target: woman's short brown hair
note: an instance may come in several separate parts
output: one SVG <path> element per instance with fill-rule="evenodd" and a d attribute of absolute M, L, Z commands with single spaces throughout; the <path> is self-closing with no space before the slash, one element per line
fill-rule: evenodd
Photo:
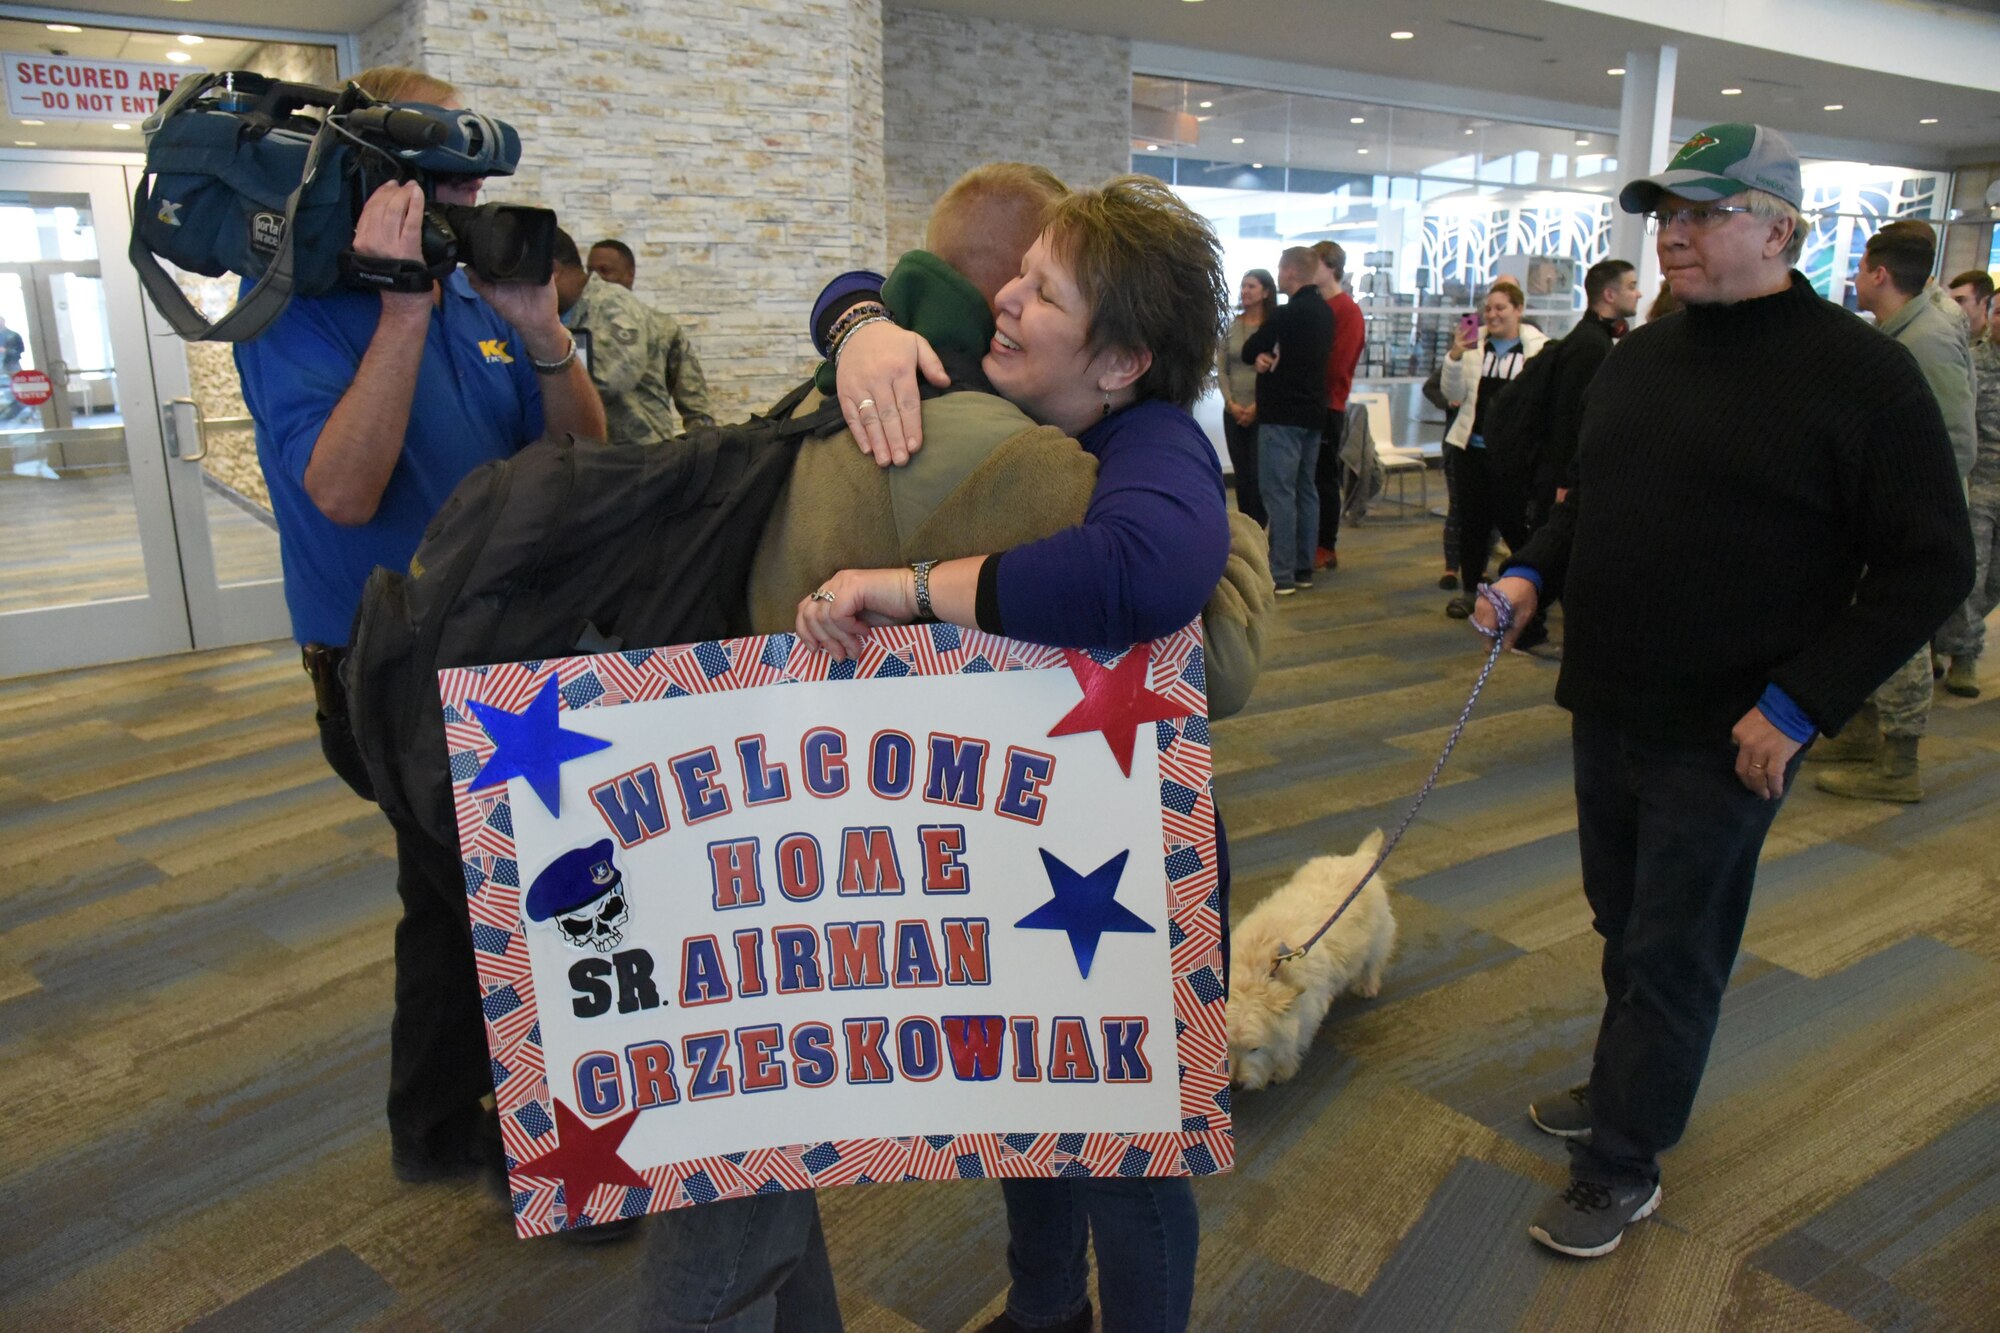
<path fill-rule="evenodd" d="M 356 75 L 352 81 L 376 101 L 400 102 L 416 102 L 438 105 L 457 97 L 455 86 L 444 80 L 412 67 L 387 65 L 373 67 Z"/>
<path fill-rule="evenodd" d="M 1090 305 L 1088 344 L 1093 352 L 1112 347 L 1151 351 L 1153 362 L 1135 386 L 1139 400 L 1158 398 L 1188 411 L 1202 392 L 1227 320 L 1228 296 L 1219 243 L 1210 225 L 1154 177 L 1125 174 L 1096 189 L 1072 193 L 1052 205 L 1045 230 L 1052 252 L 1072 269 L 1080 293 Z"/>
<path fill-rule="evenodd" d="M 1488 293 L 1498 292 L 1506 296 L 1512 305 L 1519 309 L 1525 307 L 1525 295 L 1521 287 L 1510 279 L 1503 278 L 1494 282 L 1490 288 Z"/>

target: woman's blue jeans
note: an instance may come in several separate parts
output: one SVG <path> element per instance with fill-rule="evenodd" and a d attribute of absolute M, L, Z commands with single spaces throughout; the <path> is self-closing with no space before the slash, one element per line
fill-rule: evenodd
<path fill-rule="evenodd" d="M 1008 1261 L 1012 1282 L 1006 1311 L 1017 1322 L 1030 1328 L 1051 1326 L 1075 1315 L 1086 1304 L 1089 1272 L 1088 1243 L 1095 1240 L 1101 1308 L 1099 1322 L 1105 1333 L 1178 1333 L 1188 1327 L 1199 1241 L 1199 1221 L 1191 1183 L 1187 1178 L 1095 1178 L 1080 1180 L 1002 1180 L 1010 1232 Z"/>

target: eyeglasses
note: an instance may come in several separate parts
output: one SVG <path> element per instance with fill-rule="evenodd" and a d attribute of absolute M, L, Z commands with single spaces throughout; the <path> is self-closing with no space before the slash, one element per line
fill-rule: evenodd
<path fill-rule="evenodd" d="M 1649 210 L 1644 214 L 1648 232 L 1653 233 L 1679 222 L 1684 222 L 1698 230 L 1713 227 L 1727 214 L 1751 214 L 1754 210 L 1748 206 L 1734 205 L 1701 204 Z"/>

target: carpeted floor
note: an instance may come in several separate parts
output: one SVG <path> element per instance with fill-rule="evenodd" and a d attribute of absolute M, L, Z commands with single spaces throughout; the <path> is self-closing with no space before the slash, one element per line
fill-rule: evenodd
<path fill-rule="evenodd" d="M 1805 787 L 1790 801 L 1771 838 L 1746 943 L 1689 1137 L 1666 1161 L 1666 1206 L 1608 1260 L 1561 1262 L 1525 1238 L 1526 1218 L 1564 1175 L 1559 1147 L 1527 1126 L 1525 1100 L 1581 1076 L 1598 1010 L 1595 940 L 1579 892 L 1565 717 L 1551 703 L 1553 662 L 1506 658 L 1443 782 L 1388 870 L 1404 941 L 1380 1000 L 1341 1000 L 1296 1082 L 1237 1100 L 1238 1171 L 1198 1185 L 1205 1225 L 1195 1323 L 1200 1329 L 2000 1328 L 2000 847 L 2000 673 L 1980 701 L 1940 698 L 1922 754 L 1931 798 L 1913 808 L 1843 802 Z M 327 773 L 316 750 L 308 686 L 288 645 L 269 645 L 0 684 L 0 1062 L 0 1328 L 435 1329 L 632 1327 L 637 1244 L 587 1250 L 513 1238 L 499 1207 L 476 1185 L 401 1187 L 390 1177 L 382 1116 L 394 898 L 387 826 Z M 1235 858 L 1239 915 L 1309 855 L 1398 820 L 1461 705 L 1479 656 L 1471 631 L 1441 615 L 1434 521 L 1362 527 L 1343 542 L 1344 568 L 1282 606 L 1268 671 L 1250 710 L 1216 728 L 1219 786 Z M 847 1189 L 822 1196 L 849 1329 L 956 1329 L 996 1313 L 1004 1294 L 1003 1229 L 996 1190 L 973 1184 Z"/>

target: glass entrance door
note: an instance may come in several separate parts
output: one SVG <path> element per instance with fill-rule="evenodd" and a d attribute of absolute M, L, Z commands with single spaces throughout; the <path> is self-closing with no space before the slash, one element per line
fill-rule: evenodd
<path fill-rule="evenodd" d="M 0 158 L 0 449 L 0 677 L 278 637 L 287 633 L 275 533 L 262 492 L 227 348 L 182 343 L 150 309 L 126 257 L 137 164 L 129 159 L 40 161 Z"/>
<path fill-rule="evenodd" d="M 138 282 L 103 282 L 103 254 L 123 255 L 129 207 L 120 168 L 0 162 L 0 354 L 8 382 L 0 397 L 0 676 L 185 649 L 192 646 L 151 386 Z"/>

